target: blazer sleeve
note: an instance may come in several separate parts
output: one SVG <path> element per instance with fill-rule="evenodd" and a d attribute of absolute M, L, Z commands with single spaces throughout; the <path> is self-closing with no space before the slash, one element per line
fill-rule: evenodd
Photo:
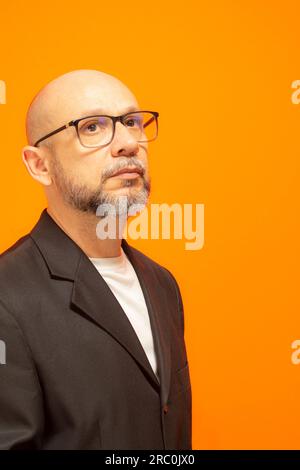
<path fill-rule="evenodd" d="M 0 301 L 0 337 L 1 343 L 0 378 L 0 450 L 25 449 L 39 449 L 44 425 L 44 419 L 42 398 L 42 394 L 40 385 L 29 347 L 17 322 Z"/>

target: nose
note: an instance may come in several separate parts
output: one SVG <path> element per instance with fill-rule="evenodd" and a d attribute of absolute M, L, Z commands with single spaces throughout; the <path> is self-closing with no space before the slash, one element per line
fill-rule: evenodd
<path fill-rule="evenodd" d="M 137 154 L 139 147 L 137 140 L 133 136 L 127 128 L 120 122 L 116 122 L 115 132 L 114 137 L 111 144 L 111 152 L 114 157 L 123 156 L 127 156 L 131 157 Z"/>

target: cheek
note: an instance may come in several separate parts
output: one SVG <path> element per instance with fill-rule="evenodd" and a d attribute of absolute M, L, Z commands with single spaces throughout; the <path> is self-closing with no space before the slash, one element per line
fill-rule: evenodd
<path fill-rule="evenodd" d="M 102 173 L 105 167 L 104 163 L 102 158 L 98 156 L 96 159 L 94 155 L 85 155 L 87 154 L 79 156 L 81 157 L 73 159 L 71 171 L 78 184 L 87 186 L 91 188 L 98 188 L 101 183 Z"/>
<path fill-rule="evenodd" d="M 101 182 L 103 167 L 98 164 L 90 162 L 84 162 L 84 164 L 79 164 L 76 170 L 76 176 L 78 179 L 80 184 L 84 184 L 90 187 L 91 188 L 98 188 L 101 183 Z"/>

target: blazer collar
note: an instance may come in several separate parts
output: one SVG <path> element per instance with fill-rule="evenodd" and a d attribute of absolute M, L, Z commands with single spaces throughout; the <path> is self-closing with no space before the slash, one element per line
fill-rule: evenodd
<path fill-rule="evenodd" d="M 78 313 L 82 314 L 113 336 L 131 355 L 143 370 L 154 387 L 159 391 L 159 382 L 153 371 L 142 346 L 133 328 L 121 306 L 102 277 L 82 250 L 56 223 L 45 209 L 42 213 L 38 222 L 30 234 L 45 261 L 52 277 L 73 281 L 72 303 Z M 162 405 L 166 403 L 168 398 L 170 381 L 170 340 L 164 310 L 168 308 L 168 299 L 164 297 L 159 290 L 159 282 L 153 269 L 145 262 L 144 258 L 122 238 L 122 247 L 129 259 L 135 270 L 143 292 L 148 310 L 157 357 L 160 380 L 160 388 Z"/>

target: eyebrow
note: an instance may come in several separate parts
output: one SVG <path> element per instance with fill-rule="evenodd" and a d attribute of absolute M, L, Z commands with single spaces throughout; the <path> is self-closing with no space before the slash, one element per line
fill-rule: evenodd
<path fill-rule="evenodd" d="M 86 117 L 96 115 L 110 115 L 104 109 L 98 108 L 94 108 L 96 109 L 90 109 L 82 113 L 82 117 Z M 132 106 L 132 105 L 125 108 L 124 109 L 121 115 L 126 114 L 130 112 L 139 111 L 141 110 L 135 106 Z"/>

